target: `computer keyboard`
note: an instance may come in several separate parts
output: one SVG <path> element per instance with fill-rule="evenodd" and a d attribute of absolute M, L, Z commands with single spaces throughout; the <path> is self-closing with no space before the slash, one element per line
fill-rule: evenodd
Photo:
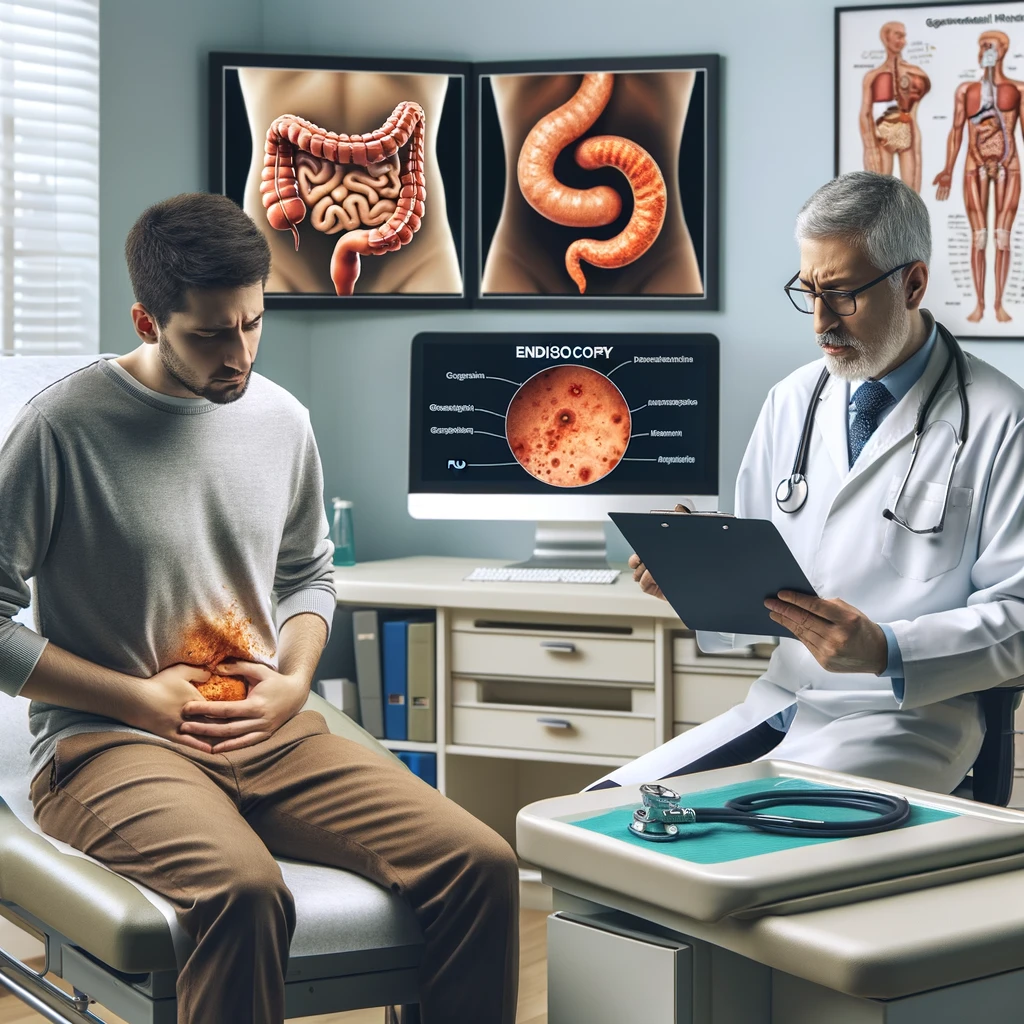
<path fill-rule="evenodd" d="M 565 569 L 498 567 L 478 567 L 465 577 L 465 581 L 482 582 L 530 582 L 610 584 L 615 582 L 620 571 L 613 569 Z"/>

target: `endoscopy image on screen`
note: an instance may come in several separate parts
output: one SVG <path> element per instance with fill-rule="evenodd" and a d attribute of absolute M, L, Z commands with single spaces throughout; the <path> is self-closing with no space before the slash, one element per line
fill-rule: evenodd
<path fill-rule="evenodd" d="M 479 195 L 480 299 L 522 300 L 521 304 L 537 305 L 559 297 L 587 305 L 592 300 L 646 300 L 646 304 L 707 300 L 713 293 L 715 224 L 714 145 L 708 134 L 716 129 L 711 58 L 704 65 L 643 69 L 577 70 L 570 73 L 494 73 L 481 69 L 477 79 L 479 114 Z"/>
<path fill-rule="evenodd" d="M 718 366 L 717 342 L 709 336 L 581 336 L 510 334 L 460 336 L 425 334 L 414 340 L 412 373 L 410 490 L 485 493 L 595 492 L 612 494 L 659 493 L 717 494 Z"/>
<path fill-rule="evenodd" d="M 223 67 L 223 191 L 242 205 L 266 234 L 272 250 L 272 272 L 266 288 L 268 296 L 355 297 L 406 298 L 464 296 L 464 75 L 235 64 Z"/>

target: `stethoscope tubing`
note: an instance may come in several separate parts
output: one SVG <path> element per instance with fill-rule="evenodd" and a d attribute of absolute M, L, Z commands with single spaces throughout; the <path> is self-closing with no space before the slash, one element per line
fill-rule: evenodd
<path fill-rule="evenodd" d="M 693 808 L 696 823 L 723 823 L 741 825 L 771 833 L 812 838 L 849 838 L 879 833 L 899 827 L 909 819 L 912 810 L 909 802 L 902 797 L 864 791 L 831 789 L 826 791 L 818 790 L 764 791 L 733 799 L 720 808 Z M 781 805 L 807 805 L 865 811 L 875 815 L 872 819 L 815 820 L 760 814 L 761 809 Z"/>
<path fill-rule="evenodd" d="M 806 475 L 810 442 L 818 402 L 830 376 L 827 368 L 822 370 L 813 390 L 805 416 L 800 440 L 790 476 L 779 482 L 775 494 L 775 500 L 781 512 L 795 515 L 806 503 L 808 489 Z M 937 330 L 949 352 L 949 358 L 942 372 L 922 406 L 915 423 L 914 442 L 915 450 L 925 429 L 927 418 L 950 368 L 954 367 L 961 410 L 960 428 L 957 434 L 957 454 L 967 440 L 969 427 L 969 408 L 966 391 L 966 366 L 962 349 L 951 333 L 940 324 L 936 323 Z"/>

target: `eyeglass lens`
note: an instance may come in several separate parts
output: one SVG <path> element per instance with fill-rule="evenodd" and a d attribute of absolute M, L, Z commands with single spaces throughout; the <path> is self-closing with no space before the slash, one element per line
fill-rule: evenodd
<path fill-rule="evenodd" d="M 844 316 L 854 314 L 856 307 L 856 299 L 847 292 L 841 291 L 826 290 L 820 293 L 825 303 L 836 315 Z M 800 288 L 791 288 L 789 293 L 795 305 L 802 311 L 813 314 L 816 297 L 814 293 Z"/>

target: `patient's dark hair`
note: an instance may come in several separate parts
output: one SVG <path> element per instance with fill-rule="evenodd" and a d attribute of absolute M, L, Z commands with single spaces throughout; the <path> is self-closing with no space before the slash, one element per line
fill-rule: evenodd
<path fill-rule="evenodd" d="M 172 314 L 187 309 L 186 292 L 191 289 L 235 288 L 266 282 L 270 271 L 270 251 L 266 238 L 253 221 L 237 204 L 225 196 L 206 193 L 186 193 L 169 198 L 146 209 L 137 220 L 127 236 L 125 254 L 135 298 L 161 326 L 165 326 Z"/>

